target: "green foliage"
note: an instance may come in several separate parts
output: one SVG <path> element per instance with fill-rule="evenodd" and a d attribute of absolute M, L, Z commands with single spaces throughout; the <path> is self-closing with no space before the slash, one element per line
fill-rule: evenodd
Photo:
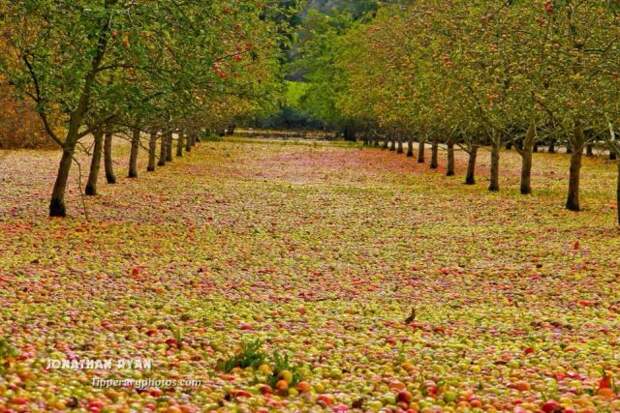
<path fill-rule="evenodd" d="M 185 336 L 185 330 L 183 327 L 177 326 L 172 326 L 171 329 L 173 336 L 176 341 L 178 346 L 182 346 Z"/>
<path fill-rule="evenodd" d="M 286 95 L 285 102 L 286 106 L 297 109 L 301 109 L 301 101 L 303 97 L 307 91 L 309 87 L 309 83 L 288 81 L 286 83 Z"/>
<path fill-rule="evenodd" d="M 320 120 L 328 127 L 341 127 L 342 119 L 336 108 L 336 99 L 339 95 L 343 85 L 343 72 L 334 70 L 334 64 L 341 50 L 339 36 L 349 28 L 353 22 L 348 15 L 340 14 L 333 16 L 318 13 L 313 11 L 308 15 L 299 47 L 299 57 L 291 66 L 291 70 L 300 70 L 308 84 L 305 93 L 300 101 L 302 110 L 314 118 Z"/>
<path fill-rule="evenodd" d="M 321 128 L 323 124 L 315 118 L 308 111 L 304 101 L 305 96 L 309 89 L 312 85 L 308 82 L 294 81 L 285 81 L 286 93 L 280 108 L 277 112 L 272 113 L 268 116 L 257 119 L 255 125 L 262 128 L 270 128 L 315 129 Z"/>
<path fill-rule="evenodd" d="M 293 376 L 289 384 L 291 386 L 295 386 L 302 380 L 303 376 L 300 367 L 292 364 L 289 359 L 289 356 L 286 352 L 283 356 L 280 352 L 275 351 L 273 355 L 273 371 L 272 375 L 268 379 L 268 383 L 271 387 L 275 387 L 278 380 L 282 379 L 282 375 L 284 372 L 288 372 Z"/>
<path fill-rule="evenodd" d="M 620 40 L 613 2 L 595 2 L 545 1 L 500 3 L 456 1 L 449 7 L 432 0 L 379 6 L 374 18 L 356 22 L 335 11 L 347 7 L 330 7 L 330 14 L 309 12 L 300 39 L 300 57 L 295 64 L 311 84 L 303 100 L 305 110 L 332 127 L 353 123 L 363 127 L 426 136 L 467 140 L 466 145 L 488 143 L 491 136 L 506 136 L 517 141 L 533 121 L 538 127 L 538 138 L 570 139 L 576 123 L 585 124 L 598 139 L 609 139 L 609 119 L 614 126 L 620 123 L 619 90 L 617 71 L 619 48 L 611 46 Z"/>
<path fill-rule="evenodd" d="M 260 338 L 252 341 L 244 341 L 241 346 L 239 352 L 227 359 L 218 361 L 217 366 L 218 369 L 227 373 L 231 371 L 235 368 L 246 368 L 251 367 L 256 368 L 265 362 L 266 358 L 266 354 L 261 350 L 262 344 Z"/>
<path fill-rule="evenodd" d="M 266 353 L 262 349 L 262 342 L 259 338 L 252 341 L 243 341 L 241 347 L 237 353 L 227 359 L 218 361 L 217 366 L 218 370 L 228 373 L 237 368 L 257 368 L 266 362 L 268 358 Z M 303 378 L 301 368 L 291 363 L 288 354 L 283 354 L 275 350 L 272 357 L 273 367 L 272 374 L 268 377 L 267 382 L 271 387 L 275 387 L 278 380 L 282 379 L 283 374 L 290 374 L 291 378 L 289 385 L 296 386 Z"/>

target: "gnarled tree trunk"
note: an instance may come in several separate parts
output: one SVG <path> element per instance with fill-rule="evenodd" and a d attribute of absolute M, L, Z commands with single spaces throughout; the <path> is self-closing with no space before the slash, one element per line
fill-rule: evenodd
<path fill-rule="evenodd" d="M 50 217 L 66 217 L 65 194 L 76 146 L 79 139 L 78 132 L 83 114 L 75 113 L 71 115 L 69 127 L 65 141 L 62 147 L 63 151 L 55 183 L 53 189 L 49 207 L 49 213 Z"/>
<path fill-rule="evenodd" d="M 114 172 L 112 155 L 112 151 L 113 135 L 110 131 L 105 134 L 104 145 L 104 163 L 106 179 L 108 184 L 116 184 L 116 177 Z"/>
<path fill-rule="evenodd" d="M 75 144 L 71 145 L 67 145 L 65 144 L 58 170 L 57 176 L 53 190 L 49 210 L 51 217 L 66 217 L 66 208 L 64 198 L 67 185 L 75 148 Z"/>
<path fill-rule="evenodd" d="M 479 149 L 478 145 L 472 145 L 472 146 L 468 154 L 469 154 L 468 164 L 466 177 L 465 184 L 470 185 L 475 185 L 475 171 L 478 149 Z"/>
<path fill-rule="evenodd" d="M 89 196 L 93 196 L 97 195 L 97 184 L 100 167 L 101 163 L 103 144 L 104 136 L 103 131 L 97 130 L 94 133 L 94 145 L 90 168 L 88 181 L 85 190 L 85 194 Z"/>

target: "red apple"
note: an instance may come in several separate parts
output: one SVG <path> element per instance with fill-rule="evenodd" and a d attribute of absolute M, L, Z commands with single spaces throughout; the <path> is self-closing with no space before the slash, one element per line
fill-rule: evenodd
<path fill-rule="evenodd" d="M 560 409 L 561 407 L 557 402 L 553 400 L 548 400 L 550 401 L 545 402 L 542 407 L 542 411 L 546 413 L 553 413 Z"/>

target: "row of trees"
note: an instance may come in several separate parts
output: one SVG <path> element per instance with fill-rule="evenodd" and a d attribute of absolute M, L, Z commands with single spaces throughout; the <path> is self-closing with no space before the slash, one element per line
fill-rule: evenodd
<path fill-rule="evenodd" d="M 446 144 L 448 153 L 448 174 L 454 174 L 454 147 L 459 146 L 470 156 L 466 183 L 474 184 L 476 159 L 480 146 L 491 146 L 491 164 L 490 191 L 498 191 L 501 151 L 504 146 L 515 147 L 522 159 L 521 193 L 531 193 L 532 154 L 541 144 L 553 151 L 558 144 L 566 146 L 571 155 L 566 208 L 580 210 L 579 181 L 583 153 L 596 147 L 610 152 L 613 160 L 620 155 L 619 129 L 620 121 L 620 1 L 547 0 L 490 2 L 481 0 L 419 0 L 405 4 L 383 7 L 372 21 L 348 25 L 324 17 L 321 28 L 306 46 L 304 58 L 312 69 L 307 77 L 311 84 L 305 97 L 306 109 L 336 128 L 363 132 L 368 140 L 416 140 L 434 145 Z M 618 167 L 620 199 L 620 162 Z"/>
<path fill-rule="evenodd" d="M 165 0 L 155 2 L 128 0 L 95 0 L 83 1 L 26 0 L 17 2 L 3 2 L 0 6 L 0 35 L 3 51 L 0 57 L 0 74 L 21 97 L 33 100 L 47 134 L 63 151 L 50 203 L 50 216 L 66 216 L 65 193 L 71 168 L 82 139 L 94 136 L 91 171 L 86 191 L 90 195 L 95 194 L 99 166 L 103 156 L 108 183 L 116 182 L 112 168 L 112 139 L 122 133 L 131 137 L 129 177 L 138 177 L 137 161 L 140 148 L 148 148 L 150 171 L 172 159 L 173 136 L 177 136 L 177 155 L 190 150 L 201 132 L 220 130 L 241 118 L 269 110 L 281 88 L 279 62 L 281 42 L 287 31 L 277 19 L 281 12 L 277 5 L 258 0 L 209 0 L 200 2 Z"/>

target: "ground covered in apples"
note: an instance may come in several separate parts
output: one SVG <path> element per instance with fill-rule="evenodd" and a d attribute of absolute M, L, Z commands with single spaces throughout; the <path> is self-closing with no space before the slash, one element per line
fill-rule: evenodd
<path fill-rule="evenodd" d="M 100 185 L 101 196 L 86 200 L 89 221 L 83 217 L 76 172 L 68 199 L 72 217 L 58 221 L 44 217 L 57 159 L 55 152 L 1 152 L 0 157 L 0 366 L 0 411 L 35 412 L 77 410 L 94 412 L 297 411 L 450 411 L 619 411 L 620 403 L 612 377 L 619 377 L 618 348 L 620 337 L 620 235 L 614 227 L 614 167 L 601 159 L 586 159 L 583 178 L 584 212 L 577 214 L 562 210 L 568 162 L 564 155 L 536 154 L 532 197 L 518 195 L 518 155 L 503 154 L 503 190 L 499 195 L 485 192 L 489 158 L 482 152 L 479 185 L 471 187 L 393 152 L 327 143 L 244 142 L 232 140 L 203 143 L 190 156 L 134 181 L 123 179 L 115 186 Z M 152 379 L 154 384 L 183 379 L 188 386 L 133 388 L 92 386 L 110 380 Z M 108 369 L 54 368 L 50 360 L 114 360 Z M 152 368 L 139 368 L 122 360 L 152 360 Z M 458 172 L 463 174 L 465 158 L 459 155 Z"/>

